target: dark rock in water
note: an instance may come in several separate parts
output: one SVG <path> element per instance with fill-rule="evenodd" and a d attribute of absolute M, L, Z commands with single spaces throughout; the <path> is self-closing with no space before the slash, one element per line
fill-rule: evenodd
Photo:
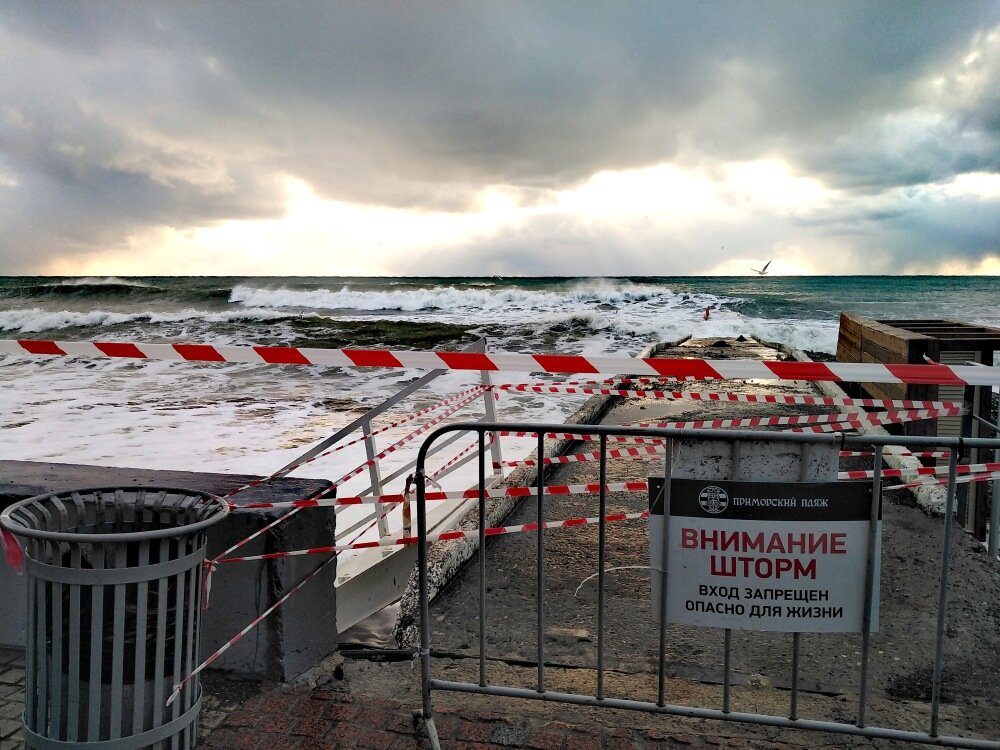
<path fill-rule="evenodd" d="M 608 311 L 616 311 L 620 309 L 616 306 L 609 303 L 602 303 L 597 306 L 597 310 Z"/>
<path fill-rule="evenodd" d="M 712 347 L 731 347 L 732 345 L 726 341 L 720 339 L 711 344 Z"/>
<path fill-rule="evenodd" d="M 810 350 L 805 350 L 805 354 L 810 357 L 811 360 L 817 362 L 836 362 L 836 356 L 832 354 L 825 352 Z"/>
<path fill-rule="evenodd" d="M 748 340 L 745 336 L 741 335 L 736 338 L 737 343 L 738 342 L 745 342 Z"/>

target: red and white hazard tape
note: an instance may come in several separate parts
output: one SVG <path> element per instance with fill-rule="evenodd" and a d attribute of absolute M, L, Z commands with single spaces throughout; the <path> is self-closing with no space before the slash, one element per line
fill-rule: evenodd
<path fill-rule="evenodd" d="M 881 476 L 885 478 L 920 476 L 935 476 L 949 473 L 948 465 L 926 467 L 918 467 L 903 469 L 882 469 Z M 976 464 L 959 464 L 956 469 L 958 474 L 963 475 L 972 473 L 993 472 L 1000 471 L 1000 462 L 991 462 Z M 854 480 L 873 478 L 873 470 L 852 470 L 839 472 L 838 479 Z"/>
<path fill-rule="evenodd" d="M 648 438 L 618 435 L 607 435 L 608 442 L 656 445 L 661 445 L 665 443 L 665 439 L 657 438 Z M 599 435 L 594 435 L 584 432 L 573 433 L 569 432 L 558 433 L 554 432 L 548 432 L 543 436 L 548 439 L 556 439 L 586 441 L 596 441 L 600 439 Z M 501 431 L 497 433 L 501 437 L 537 437 L 537 432 L 529 431 Z"/>
<path fill-rule="evenodd" d="M 860 412 L 820 415 L 799 415 L 687 421 L 681 422 L 637 423 L 630 426 L 639 427 L 651 427 L 663 429 L 718 429 L 740 427 L 782 426 L 787 425 L 820 424 L 840 422 L 878 424 L 888 421 L 912 421 L 958 415 L 962 413 L 962 409 L 930 409 L 872 412 Z"/>
<path fill-rule="evenodd" d="M 382 451 L 369 460 L 334 482 L 334 486 L 338 486 L 357 475 L 386 456 L 392 453 L 457 412 L 479 397 L 479 392 L 457 402 L 441 414 L 423 425 L 413 432 Z"/>
<path fill-rule="evenodd" d="M 937 451 L 900 451 L 893 454 L 899 456 L 909 456 L 921 458 L 947 458 L 951 453 L 947 450 L 939 450 Z M 838 453 L 842 457 L 875 457 L 874 451 L 855 451 L 843 450 Z"/>
<path fill-rule="evenodd" d="M 322 489 L 309 498 L 284 504 L 255 503 L 236 506 L 230 501 L 230 506 L 235 510 L 246 510 L 258 508 L 284 507 L 293 508 L 292 512 L 283 515 L 247 537 L 241 540 L 211 561 L 213 564 L 291 517 L 300 509 L 306 507 L 320 507 L 324 504 L 344 505 L 357 503 L 324 503 L 320 500 L 321 496 L 330 492 L 334 488 L 360 473 L 366 468 L 390 453 L 395 451 L 467 405 L 480 396 L 481 389 L 473 389 L 479 391 L 459 401 L 446 411 L 434 419 L 427 422 L 368 461 L 360 465 L 333 483 L 331 487 Z M 207 581 L 205 585 L 206 590 L 210 589 L 211 566 L 206 573 Z"/>
<path fill-rule="evenodd" d="M 639 460 L 646 459 L 652 456 L 663 455 L 665 448 L 656 446 L 641 446 L 618 449 L 609 449 L 606 456 L 610 459 L 634 459 Z M 594 451 L 560 456 L 546 457 L 542 459 L 542 465 L 554 465 L 581 462 L 598 461 L 601 455 L 600 451 Z M 508 467 L 525 466 L 534 466 L 538 463 L 537 459 L 528 458 L 520 460 L 505 461 L 501 464 Z"/>
<path fill-rule="evenodd" d="M 332 556 L 330 560 L 325 561 L 266 610 L 258 616 L 220 648 L 207 658 L 196 668 L 178 683 L 174 687 L 166 702 L 169 707 L 179 695 L 184 686 L 193 678 L 206 668 L 267 617 L 286 602 L 291 596 L 295 594 L 329 565 L 336 558 Z"/>
<path fill-rule="evenodd" d="M 361 496 L 322 498 L 318 496 L 299 500 L 275 502 L 255 502 L 232 507 L 233 512 L 257 509 L 324 507 L 345 505 L 386 504 L 397 504 L 414 499 L 406 494 L 387 494 L 379 496 Z M 554 496 L 580 494 L 592 494 L 600 492 L 600 484 L 580 484 L 576 485 L 552 485 L 543 487 L 543 495 Z M 537 494 L 536 487 L 486 488 L 483 495 L 488 499 L 533 497 Z M 425 492 L 425 501 L 432 502 L 451 500 L 470 500 L 477 499 L 481 493 L 477 488 L 468 490 Z M 648 489 L 648 482 L 629 482 L 609 483 L 605 485 L 606 492 L 642 492 Z"/>
<path fill-rule="evenodd" d="M 479 440 L 477 437 L 473 442 L 463 449 L 444 464 L 431 475 L 431 479 L 436 479 L 470 453 L 478 448 Z M 489 432 L 484 443 L 484 447 L 492 444 L 494 439 L 493 434 Z"/>
<path fill-rule="evenodd" d="M 259 555 L 226 558 L 219 562 L 226 563 L 256 561 L 320 554 L 329 554 L 343 551 L 392 546 L 416 545 L 420 540 L 418 536 L 403 536 L 401 537 L 387 537 L 374 541 L 276 552 Z M 485 536 L 492 536 L 552 529 L 574 527 L 599 523 L 601 517 L 590 517 L 544 522 L 540 525 L 536 523 L 530 523 L 510 526 L 485 528 Z M 427 536 L 428 543 L 478 536 L 479 530 L 463 530 L 459 529 Z M 649 518 L 649 511 L 634 513 L 610 514 L 603 517 L 607 523 Z"/>
<path fill-rule="evenodd" d="M 860 399 L 823 397 L 807 395 L 749 394 L 666 390 L 630 390 L 609 388 L 573 387 L 559 383 L 550 385 L 498 384 L 495 388 L 512 392 L 523 392 L 597 395 L 695 401 L 753 403 L 788 405 L 850 406 L 866 408 L 909 409 L 959 409 L 963 407 L 960 403 L 934 401 Z"/>
<path fill-rule="evenodd" d="M 1000 386 L 1000 368 L 968 365 L 845 363 L 745 360 L 678 359 L 571 355 L 428 351 L 405 351 L 381 349 L 324 349 L 268 346 L 240 346 L 181 343 L 153 344 L 130 342 L 71 342 L 47 340 L 0 340 L 0 354 L 67 356 L 207 362 L 231 362 L 284 365 L 319 365 L 343 367 L 376 367 L 489 371 L 610 374 L 628 374 L 685 380 L 727 379 L 785 380 Z"/>
<path fill-rule="evenodd" d="M 484 386 L 477 387 L 464 391 L 397 421 L 374 430 L 370 433 L 363 434 L 352 440 L 339 444 L 335 447 L 285 468 L 266 477 L 252 481 L 221 496 L 228 498 L 247 490 L 267 483 L 290 473 L 301 467 L 389 430 L 411 422 L 420 417 L 444 407 L 471 394 L 477 396 L 489 389 Z"/>
<path fill-rule="evenodd" d="M 883 487 L 885 490 L 908 489 L 926 486 L 938 486 L 947 484 L 950 480 L 947 478 L 940 479 L 917 481 Z M 955 481 L 959 484 L 993 480 L 1000 479 L 1000 472 L 989 472 L 991 473 L 973 474 L 958 476 Z"/>

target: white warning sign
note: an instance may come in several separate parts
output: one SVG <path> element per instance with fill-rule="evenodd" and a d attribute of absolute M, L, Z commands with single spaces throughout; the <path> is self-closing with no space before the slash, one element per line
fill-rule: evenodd
<path fill-rule="evenodd" d="M 853 483 L 762 483 L 681 479 L 671 480 L 669 523 L 664 523 L 662 484 L 651 479 L 650 553 L 653 571 L 662 570 L 662 542 L 667 531 L 667 620 L 672 623 L 750 630 L 789 632 L 862 632 L 872 497 L 871 486 Z M 878 630 L 880 520 L 875 535 L 871 631 Z M 653 611 L 659 613 L 660 576 L 653 574 Z"/>

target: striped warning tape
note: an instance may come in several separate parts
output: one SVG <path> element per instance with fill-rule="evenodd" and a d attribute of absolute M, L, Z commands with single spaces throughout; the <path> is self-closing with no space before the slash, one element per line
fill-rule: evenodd
<path fill-rule="evenodd" d="M 370 459 L 336 481 L 333 485 L 338 486 L 361 473 L 366 469 L 388 455 L 398 450 L 404 445 L 408 443 L 431 428 L 439 424 L 452 415 L 459 411 L 479 397 L 480 393 L 476 393 L 461 400 L 451 406 L 434 419 L 430 420 L 413 432 L 382 451 Z"/>
<path fill-rule="evenodd" d="M 235 509 L 249 509 L 267 507 L 286 507 L 294 509 L 289 513 L 285 514 L 236 543 L 211 561 L 215 563 L 281 523 L 287 520 L 304 507 L 320 507 L 321 497 L 349 479 L 359 474 L 369 466 L 411 441 L 445 419 L 461 409 L 480 395 L 476 393 L 461 400 L 437 417 L 429 421 L 339 479 L 332 483 L 332 487 L 322 489 L 309 498 L 292 502 L 286 505 L 261 503 L 247 504 L 237 506 L 230 501 L 231 507 Z M 353 503 L 336 503 L 344 505 Z M 211 585 L 206 583 L 205 588 Z"/>
<path fill-rule="evenodd" d="M 378 496 L 360 496 L 323 498 L 319 495 L 299 500 L 275 502 L 259 502 L 243 504 L 232 508 L 234 512 L 258 509 L 324 507 L 345 505 L 384 504 L 398 504 L 414 498 L 405 494 L 385 494 Z M 601 484 L 578 484 L 576 485 L 551 485 L 543 488 L 543 494 L 547 496 L 558 495 L 591 494 L 600 492 Z M 509 487 L 505 488 L 486 488 L 483 495 L 488 499 L 534 497 L 537 493 L 535 487 Z M 425 493 L 425 501 L 432 502 L 451 500 L 467 500 L 478 499 L 480 492 L 477 488 L 457 491 L 438 491 Z M 646 481 L 629 481 L 627 482 L 609 483 L 605 485 L 606 492 L 641 492 L 649 489 Z"/>
<path fill-rule="evenodd" d="M 428 351 L 405 351 L 382 349 L 325 349 L 267 346 L 240 346 L 181 343 L 157 344 L 130 342 L 71 342 L 47 340 L 0 340 L 0 354 L 66 356 L 206 362 L 233 362 L 282 365 L 321 365 L 343 367 L 377 367 L 456 370 L 607 374 L 625 374 L 686 380 L 725 379 L 785 380 L 968 385 L 1000 385 L 1000 368 L 968 365 L 795 362 L 791 361 L 685 359 L 571 355 Z"/>
<path fill-rule="evenodd" d="M 925 486 L 938 486 L 948 484 L 949 478 L 940 479 L 916 481 L 884 487 L 885 490 L 908 489 Z M 989 472 L 991 473 L 971 474 L 956 477 L 956 483 L 968 483 L 1000 479 L 1000 472 Z"/>
<path fill-rule="evenodd" d="M 878 424 L 888 421 L 915 421 L 963 414 L 962 408 L 924 409 L 874 412 L 860 412 L 820 415 L 799 415 L 687 421 L 683 422 L 636 423 L 629 426 L 638 427 L 649 427 L 665 429 L 713 429 L 726 428 L 821 424 L 841 422 Z"/>
<path fill-rule="evenodd" d="M 947 450 L 939 450 L 937 451 L 900 451 L 893 454 L 899 456 L 909 456 L 921 458 L 947 458 L 951 453 Z M 870 451 L 855 451 L 843 450 L 838 453 L 842 457 L 874 457 L 876 452 Z"/>
<path fill-rule="evenodd" d="M 402 536 L 400 537 L 386 537 L 372 541 L 295 550 L 281 551 L 257 555 L 225 558 L 219 562 L 224 563 L 258 561 L 308 555 L 327 554 L 351 550 L 366 549 L 391 546 L 401 546 L 417 544 L 420 538 L 416 536 Z M 539 523 L 530 523 L 501 527 L 489 527 L 484 530 L 485 536 L 493 536 L 544 530 L 575 527 L 599 523 L 601 517 L 589 517 Z M 478 529 L 468 530 L 458 529 L 427 536 L 428 543 L 478 536 Z M 612 514 L 604 516 L 606 522 L 618 522 L 631 520 L 648 519 L 649 511 L 632 513 Z"/>
<path fill-rule="evenodd" d="M 518 384 L 500 384 L 493 386 L 499 390 L 519 392 L 596 395 L 696 401 L 752 403 L 787 405 L 851 406 L 866 408 L 907 409 L 952 409 L 963 408 L 961 403 L 934 401 L 861 399 L 824 397 L 808 395 L 752 394 L 666 390 L 633 390 L 610 388 L 575 387 L 557 383 L 536 385 Z"/>
<path fill-rule="evenodd" d="M 487 390 L 483 385 L 462 392 L 397 421 L 374 430 L 369 433 L 364 433 L 352 440 L 338 444 L 335 447 L 289 466 L 266 477 L 254 480 L 225 494 L 221 497 L 227 498 L 282 477 L 308 464 L 382 433 L 403 425 L 462 399 L 470 395 L 478 396 Z"/>
<path fill-rule="evenodd" d="M 245 511 L 257 509 L 325 507 L 344 505 L 383 504 L 399 504 L 414 498 L 405 494 L 386 494 L 378 496 L 354 496 L 327 498 L 313 497 L 299 500 L 276 502 L 256 502 L 233 507 L 233 511 Z M 554 496 L 600 493 L 601 484 L 591 484 L 553 485 L 543 487 L 543 495 Z M 537 493 L 536 487 L 508 487 L 504 488 L 488 488 L 482 493 L 486 499 L 534 497 Z M 481 494 L 477 488 L 457 491 L 438 491 L 425 493 L 425 501 L 432 502 L 451 500 L 475 500 Z M 881 473 L 883 477 L 934 475 L 947 471 L 947 467 L 920 467 L 913 469 L 884 469 Z M 648 491 L 648 483 L 644 481 L 630 481 L 604 484 L 607 493 L 625 492 L 630 493 Z M 1000 469 L 1000 462 L 958 466 L 959 474 Z M 873 477 L 870 470 L 852 470 L 838 473 L 838 478 L 843 480 L 866 479 Z"/>

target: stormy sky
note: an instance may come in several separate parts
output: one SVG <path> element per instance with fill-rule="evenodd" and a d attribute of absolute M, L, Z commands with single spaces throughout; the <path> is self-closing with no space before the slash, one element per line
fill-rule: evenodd
<path fill-rule="evenodd" d="M 0 274 L 332 274 L 501 275 L 743 274 L 771 259 L 773 273 L 1000 273 L 1000 2 L 987 2 L 391 2 L 4 2 L 0 3 Z"/>

